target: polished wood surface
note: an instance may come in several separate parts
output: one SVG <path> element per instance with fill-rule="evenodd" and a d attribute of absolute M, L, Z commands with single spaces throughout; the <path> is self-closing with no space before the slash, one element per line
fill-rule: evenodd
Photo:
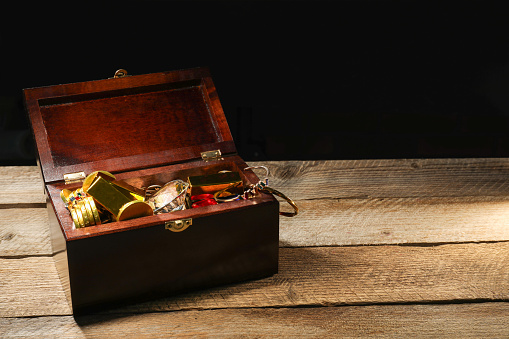
<path fill-rule="evenodd" d="M 265 278 L 278 272 L 279 202 L 269 194 L 260 194 L 253 198 L 197 208 L 109 223 L 76 229 L 59 194 L 63 188 L 72 190 L 79 187 L 81 183 L 71 184 L 47 184 L 50 234 L 58 273 L 62 281 L 74 315 L 82 314 L 126 304 L 159 298 L 207 287 L 242 282 L 250 279 Z M 245 185 L 257 183 L 258 179 L 252 170 L 243 170 L 249 166 L 238 156 L 225 156 L 222 160 L 210 161 L 195 161 L 121 174 L 122 179 L 139 188 L 155 184 L 162 185 L 177 178 L 185 181 L 188 176 L 215 173 L 223 169 L 238 172 Z M 165 222 L 182 219 L 192 218 L 192 226 L 182 232 L 172 232 L 165 229 Z"/>
<path fill-rule="evenodd" d="M 239 336 L 246 335 L 252 337 L 279 336 L 406 337 L 411 336 L 448 337 L 509 337 L 509 184 L 509 159 L 420 159 L 415 160 L 393 160 L 278 162 L 263 163 L 271 169 L 271 185 L 294 198 L 302 211 L 296 218 L 282 218 L 279 237 L 279 273 L 272 277 L 199 291 L 73 318 L 55 267 L 55 258 L 52 253 L 41 182 L 36 167 L 0 167 L 0 337 L 96 337 Z"/>
<path fill-rule="evenodd" d="M 196 68 L 186 70 L 158 73 L 35 88 L 24 89 L 25 103 L 30 119 L 45 183 L 62 182 L 64 174 L 84 171 L 88 173 L 106 168 L 113 173 L 183 162 L 200 158 L 200 152 L 220 149 L 223 154 L 235 153 L 235 146 L 214 85 L 207 68 Z"/>
<path fill-rule="evenodd" d="M 168 214 L 162 214 L 112 223 L 106 223 L 99 226 L 92 226 L 78 229 L 74 228 L 72 220 L 60 196 L 61 190 L 65 188 L 72 190 L 82 187 L 80 183 L 66 185 L 62 182 L 45 185 L 56 216 L 66 240 L 70 241 L 89 237 L 102 235 L 158 225 L 163 225 L 167 221 L 188 218 L 199 218 L 211 215 L 252 208 L 265 203 L 270 203 L 275 201 L 271 195 L 263 194 L 252 199 L 236 201 L 231 203 L 208 206 L 198 209 L 189 209 Z M 208 174 L 223 170 L 238 171 L 245 185 L 257 183 L 259 179 L 252 170 L 243 170 L 249 166 L 237 155 L 222 158 L 224 160 L 206 162 L 201 160 L 135 171 L 119 173 L 116 177 L 117 180 L 124 181 L 138 188 L 147 187 L 154 184 L 163 185 L 168 182 L 176 179 L 187 180 L 188 176 Z"/>

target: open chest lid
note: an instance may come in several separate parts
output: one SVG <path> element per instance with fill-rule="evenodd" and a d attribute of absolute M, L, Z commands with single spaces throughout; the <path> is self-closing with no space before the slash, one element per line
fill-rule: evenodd
<path fill-rule="evenodd" d="M 204 152 L 219 150 L 223 155 L 237 152 L 222 108 L 208 69 L 204 68 L 193 69 L 134 76 L 126 76 L 101 80 L 27 89 L 23 91 L 39 156 L 39 160 L 45 183 L 63 181 L 66 174 L 82 172 L 88 174 L 97 170 L 105 170 L 114 173 L 178 163 L 202 158 Z"/>

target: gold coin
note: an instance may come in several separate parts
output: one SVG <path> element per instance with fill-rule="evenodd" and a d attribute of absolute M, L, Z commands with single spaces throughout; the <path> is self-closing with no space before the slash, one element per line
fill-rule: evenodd
<path fill-rule="evenodd" d="M 71 209 L 71 215 L 75 228 L 80 228 L 80 225 L 79 220 L 77 216 L 77 214 L 75 210 L 76 209 Z"/>
<path fill-rule="evenodd" d="M 117 221 L 121 221 L 140 217 L 149 216 L 153 215 L 153 210 L 151 206 L 147 203 L 138 200 L 134 200 L 124 205 L 120 208 L 119 213 L 117 217 Z"/>
<path fill-rule="evenodd" d="M 67 189 L 63 189 L 60 193 L 60 196 L 64 203 L 67 205 L 69 204 L 69 197 L 71 193 L 71 191 Z"/>
<path fill-rule="evenodd" d="M 88 216 L 88 212 L 87 212 L 84 204 L 83 201 L 81 201 L 78 203 L 78 207 L 81 209 L 82 215 L 84 222 L 85 227 L 86 227 L 90 226 L 90 222 Z"/>
<path fill-rule="evenodd" d="M 96 225 L 100 225 L 101 223 L 101 221 L 97 207 L 93 198 L 92 197 L 88 197 L 87 199 L 91 208 L 92 212 L 95 222 Z"/>
<path fill-rule="evenodd" d="M 85 198 L 83 201 L 83 206 L 84 204 L 87 213 L 90 224 L 90 226 L 91 226 L 95 225 L 95 221 L 90 204 L 89 205 L 88 199 Z"/>
<path fill-rule="evenodd" d="M 84 216 L 85 225 L 86 223 L 88 227 L 89 226 L 93 225 L 92 222 L 91 217 L 93 220 L 93 215 L 91 215 L 89 214 L 85 203 L 83 199 L 81 202 L 81 209 Z M 86 215 L 86 219 L 85 217 Z M 87 223 L 88 221 L 88 225 Z"/>
<path fill-rule="evenodd" d="M 79 222 L 79 228 L 85 227 L 85 226 L 82 214 L 80 209 L 79 206 L 77 206 L 73 209 L 77 215 L 77 218 Z"/>

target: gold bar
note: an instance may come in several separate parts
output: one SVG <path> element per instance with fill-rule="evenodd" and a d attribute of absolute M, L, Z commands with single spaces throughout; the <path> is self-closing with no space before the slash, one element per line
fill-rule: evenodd
<path fill-rule="evenodd" d="M 98 176 L 91 185 L 87 189 L 86 193 L 90 194 L 95 200 L 97 202 L 112 214 L 116 219 L 122 207 L 126 204 L 134 200 L 134 198 L 129 198 L 112 185 L 108 181 L 103 178 Z"/>
<path fill-rule="evenodd" d="M 153 215 L 153 208 L 145 202 L 138 200 L 134 195 L 124 193 L 129 190 L 123 188 L 119 191 L 119 186 L 99 176 L 98 176 L 88 188 L 86 193 L 92 196 L 95 200 L 98 203 L 111 213 L 115 221 L 121 221 L 140 217 Z"/>
<path fill-rule="evenodd" d="M 233 184 L 238 184 L 229 191 L 232 193 L 241 194 L 243 190 L 242 180 L 238 172 L 224 172 L 215 174 L 196 176 L 192 176 L 188 177 L 188 181 L 190 185 L 191 195 L 197 195 L 206 193 L 211 194 L 226 188 L 229 186 L 233 186 Z"/>
<path fill-rule="evenodd" d="M 144 198 L 145 193 L 142 190 L 128 184 L 124 182 L 119 181 L 115 181 L 110 183 L 123 194 L 129 198 L 133 198 L 140 201 L 144 201 L 145 196 Z"/>
<path fill-rule="evenodd" d="M 137 188 L 122 181 L 117 181 L 114 175 L 109 172 L 105 171 L 95 171 L 86 177 L 83 183 L 82 189 L 86 192 L 90 186 L 94 183 L 97 178 L 102 178 L 113 184 L 119 191 L 131 199 L 133 196 L 137 200 L 144 201 L 144 194 L 143 190 Z"/>

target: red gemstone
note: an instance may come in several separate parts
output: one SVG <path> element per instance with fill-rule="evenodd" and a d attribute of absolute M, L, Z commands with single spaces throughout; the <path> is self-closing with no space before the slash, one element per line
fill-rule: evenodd
<path fill-rule="evenodd" d="M 218 203 L 213 199 L 205 199 L 196 202 L 192 204 L 192 208 L 202 207 L 205 206 L 211 205 L 215 205 Z"/>
<path fill-rule="evenodd" d="M 191 196 L 191 200 L 194 201 L 201 200 L 212 199 L 214 198 L 212 194 L 199 194 L 201 195 L 197 195 Z"/>

